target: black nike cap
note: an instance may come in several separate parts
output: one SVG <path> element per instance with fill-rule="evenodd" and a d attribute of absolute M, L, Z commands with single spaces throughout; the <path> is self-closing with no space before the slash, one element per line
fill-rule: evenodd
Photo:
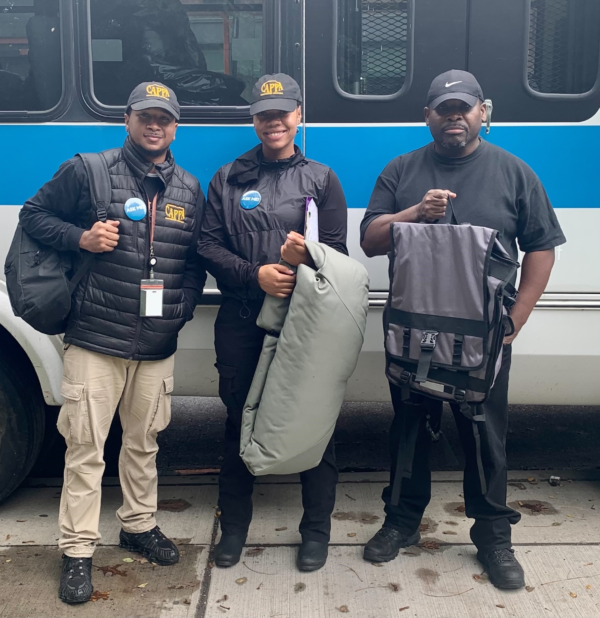
<path fill-rule="evenodd" d="M 128 101 L 127 106 L 136 111 L 152 108 L 158 108 L 166 110 L 174 116 L 177 121 L 180 117 L 180 107 L 175 92 L 163 84 L 156 82 L 144 82 L 135 87 L 130 96 Z"/>
<path fill-rule="evenodd" d="M 472 107 L 479 101 L 484 102 L 483 92 L 480 85 L 472 73 L 460 70 L 451 70 L 437 76 L 432 82 L 427 97 L 427 107 L 431 109 L 436 109 L 442 102 L 453 99 L 457 99 L 463 101 Z"/>
<path fill-rule="evenodd" d="M 250 114 L 255 115 L 262 112 L 272 110 L 279 110 L 289 112 L 294 111 L 302 102 L 301 90 L 298 84 L 293 78 L 286 74 L 278 73 L 279 74 L 264 75 L 257 81 L 253 88 L 251 98 Z"/>

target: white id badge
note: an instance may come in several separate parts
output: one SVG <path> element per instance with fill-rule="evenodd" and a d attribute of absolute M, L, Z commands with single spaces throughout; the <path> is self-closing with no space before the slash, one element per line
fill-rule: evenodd
<path fill-rule="evenodd" d="M 141 281 L 140 292 L 140 316 L 145 317 L 161 317 L 163 314 L 163 303 L 164 281 L 157 279 L 147 279 Z"/>

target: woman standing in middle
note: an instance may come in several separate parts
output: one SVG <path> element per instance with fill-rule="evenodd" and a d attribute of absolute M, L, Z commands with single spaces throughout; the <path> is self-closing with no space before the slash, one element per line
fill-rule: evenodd
<path fill-rule="evenodd" d="M 215 549 L 215 564 L 220 567 L 230 567 L 239 561 L 252 517 L 252 494 L 255 477 L 248 471 L 240 456 L 240 431 L 243 408 L 259 358 L 265 332 L 255 324 L 266 293 L 280 298 L 290 296 L 295 284 L 295 274 L 279 262 L 281 257 L 291 265 L 312 264 L 303 240 L 307 196 L 315 199 L 318 209 L 319 241 L 346 254 L 347 207 L 339 180 L 330 168 L 305 158 L 293 143 L 301 118 L 301 93 L 298 84 L 286 74 L 264 75 L 254 86 L 250 111 L 260 144 L 217 172 L 210 184 L 198 249 L 223 296 L 215 325 L 215 345 L 219 375 L 219 394 L 227 409 L 224 458 L 219 479 L 219 496 L 221 539 Z M 299 570 L 310 571 L 321 568 L 326 563 L 336 485 L 338 477 L 332 438 L 319 465 L 301 474 L 304 513 L 299 529 L 302 540 L 297 562 Z"/>

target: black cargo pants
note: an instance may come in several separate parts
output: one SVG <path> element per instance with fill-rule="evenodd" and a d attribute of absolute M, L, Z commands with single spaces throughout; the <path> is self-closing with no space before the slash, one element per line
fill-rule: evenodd
<path fill-rule="evenodd" d="M 478 467 L 473 422 L 461 413 L 457 405 L 451 404 L 465 457 L 465 465 L 463 485 L 467 517 L 476 519 L 469 533 L 474 544 L 484 551 L 511 547 L 511 525 L 519 522 L 521 514 L 507 506 L 507 465 L 505 448 L 508 418 L 508 387 L 511 358 L 511 346 L 504 346 L 503 351 L 502 365 L 488 399 L 481 407 L 486 419 L 484 423 L 478 423 L 481 439 L 481 457 L 486 484 L 486 492 L 482 491 Z M 407 535 L 412 535 L 418 528 L 425 509 L 431 499 L 431 477 L 429 458 L 432 441 L 426 425 L 428 415 L 433 418 L 441 414 L 442 402 L 413 395 L 409 401 L 402 401 L 400 388 L 390 384 L 391 395 L 395 414 L 390 431 L 391 476 L 390 485 L 384 489 L 382 497 L 385 503 L 385 525 L 394 528 Z M 419 424 L 413 462 L 411 478 L 402 478 L 399 505 L 391 505 L 391 496 L 399 447 L 403 433 L 416 423 Z"/>
<path fill-rule="evenodd" d="M 261 352 L 265 331 L 255 324 L 263 301 L 248 301 L 244 302 L 226 296 L 222 301 L 215 324 L 215 345 L 219 375 L 219 394 L 227 409 L 227 417 L 225 433 L 225 451 L 219 478 L 219 506 L 221 511 L 220 522 L 222 533 L 230 535 L 246 535 L 252 518 L 252 495 L 255 478 L 246 467 L 239 454 L 241 422 L 243 408 Z M 329 542 L 331 518 L 335 503 L 335 496 L 338 473 L 335 461 L 333 436 L 318 467 L 300 473 L 304 513 L 299 528 L 303 540 Z"/>

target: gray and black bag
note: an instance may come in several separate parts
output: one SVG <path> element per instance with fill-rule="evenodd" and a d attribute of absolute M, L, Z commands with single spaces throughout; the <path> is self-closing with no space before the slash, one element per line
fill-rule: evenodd
<path fill-rule="evenodd" d="M 403 399 L 409 399 L 412 393 L 458 404 L 462 413 L 474 422 L 475 438 L 479 439 L 477 423 L 486 420 L 478 407 L 488 396 L 501 366 L 503 339 L 514 331 L 509 312 L 516 300 L 517 292 L 512 284 L 519 266 L 502 247 L 496 230 L 467 224 L 458 225 L 451 200 L 452 224 L 393 223 L 391 227 L 390 292 L 384 315 L 386 374 L 390 382 L 403 389 Z M 403 441 L 408 452 L 399 454 L 403 461 L 399 461 L 397 478 L 411 476 L 411 438 Z M 394 487 L 392 500 L 398 497 L 399 487 Z"/>
<path fill-rule="evenodd" d="M 95 258 L 95 254 L 88 252 L 82 252 L 83 256 L 74 269 L 74 253 L 58 251 L 33 239 L 19 223 L 5 262 L 5 272 L 8 295 L 14 314 L 21 318 L 36 330 L 45 334 L 53 335 L 65 332 L 71 305 L 72 294 L 78 284 L 89 270 Z M 92 221 L 106 221 L 111 195 L 111 186 L 106 161 L 101 153 L 84 153 L 77 155 L 82 159 L 89 179 L 92 208 Z"/>

